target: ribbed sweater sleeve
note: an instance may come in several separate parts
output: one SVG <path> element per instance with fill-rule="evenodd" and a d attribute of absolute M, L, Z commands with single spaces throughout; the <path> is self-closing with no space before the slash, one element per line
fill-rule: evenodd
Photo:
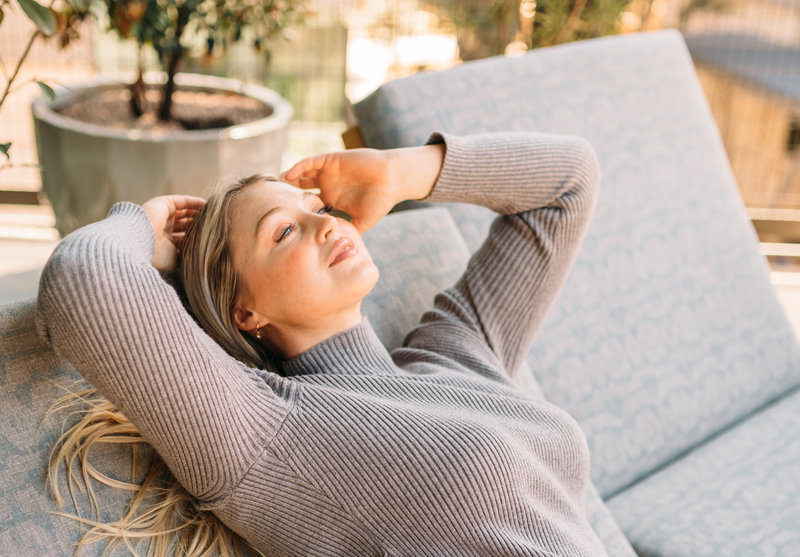
<path fill-rule="evenodd" d="M 542 134 L 504 133 L 460 137 L 435 133 L 428 143 L 446 143 L 445 160 L 438 179 L 426 201 L 471 203 L 488 207 L 501 215 L 493 223 L 485 243 L 472 257 L 465 272 L 456 285 L 437 296 L 433 309 L 424 315 L 419 326 L 406 337 L 404 346 L 428 349 L 455 358 L 467 366 L 488 349 L 512 378 L 530 348 L 535 334 L 565 280 L 582 240 L 595 204 L 599 183 L 599 167 L 595 153 L 588 141 L 578 137 Z M 460 335 L 453 327 L 464 329 Z"/>
<path fill-rule="evenodd" d="M 207 502 L 225 496 L 237 483 L 278 430 L 287 413 L 288 405 L 255 373 L 236 362 L 205 334 L 184 310 L 178 296 L 151 265 L 154 246 L 153 228 L 142 207 L 126 202 L 115 206 L 105 220 L 85 227 L 64 238 L 42 272 L 36 321 L 41 334 L 51 342 L 57 354 L 69 360 L 79 372 L 126 415 L 160 454 L 176 477 L 196 497 Z"/>

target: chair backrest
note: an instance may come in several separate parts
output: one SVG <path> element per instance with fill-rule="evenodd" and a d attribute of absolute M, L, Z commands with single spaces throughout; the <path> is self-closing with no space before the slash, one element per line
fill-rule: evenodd
<path fill-rule="evenodd" d="M 583 247 L 564 287 L 537 336 L 527 360 L 548 400 L 567 409 L 585 430 L 592 455 L 592 476 L 602 496 L 609 496 L 800 383 L 800 350 L 771 286 L 767 266 L 756 250 L 757 239 L 743 206 L 722 145 L 683 39 L 676 30 L 604 38 L 537 50 L 516 58 L 499 57 L 467 63 L 445 71 L 416 75 L 385 84 L 354 107 L 366 145 L 380 149 L 423 144 L 432 131 L 467 134 L 497 131 L 532 131 L 582 135 L 595 145 L 603 174 L 600 199 Z M 476 248 L 492 217 L 487 210 L 455 205 L 451 209 L 471 250 Z"/>

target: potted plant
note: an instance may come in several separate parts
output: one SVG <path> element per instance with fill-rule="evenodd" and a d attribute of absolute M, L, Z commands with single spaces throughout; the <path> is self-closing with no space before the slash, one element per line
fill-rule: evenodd
<path fill-rule="evenodd" d="M 7 73 L 4 68 L 5 85 L 0 94 L 0 110 L 14 89 L 22 67 L 35 41 L 44 37 L 57 37 L 62 48 L 68 46 L 73 38 L 77 37 L 77 25 L 82 21 L 86 14 L 85 0 L 67 1 L 62 2 L 58 11 L 51 6 L 47 8 L 40 4 L 35 0 L 17 0 L 16 4 L 35 27 L 30 36 L 20 57 Z M 0 137 L 0 170 L 13 167 L 10 151 L 13 143 L 6 137 Z M 6 10 L 15 9 L 14 4 L 9 0 L 0 0 L 0 26 L 5 19 Z M 32 80 L 37 83 L 43 94 L 52 99 L 55 95 L 53 88 L 44 81 Z"/>
<path fill-rule="evenodd" d="M 286 129 L 293 112 L 291 104 L 270 89 L 218 77 L 178 73 L 187 53 L 201 45 L 207 56 L 235 41 L 246 40 L 268 55 L 269 45 L 287 26 L 302 22 L 303 9 L 297 0 L 93 0 L 92 11 L 101 6 L 108 27 L 123 38 L 135 38 L 140 53 L 138 73 L 123 82 L 99 76 L 90 82 L 57 90 L 54 101 L 42 96 L 32 106 L 44 192 L 53 207 L 59 232 L 63 235 L 87 223 L 101 219 L 115 202 L 125 200 L 141 203 L 154 196 L 169 193 L 201 194 L 221 177 L 253 172 L 278 174 Z M 148 45 L 154 47 L 162 73 L 145 74 L 142 53 Z"/>

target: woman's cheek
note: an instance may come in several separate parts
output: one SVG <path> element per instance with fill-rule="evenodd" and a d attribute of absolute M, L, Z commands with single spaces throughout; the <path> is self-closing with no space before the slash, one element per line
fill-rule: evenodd
<path fill-rule="evenodd" d="M 314 286 L 318 281 L 313 264 L 317 261 L 312 261 L 306 250 L 297 249 L 295 250 L 288 250 L 279 267 L 281 271 L 280 276 L 285 288 L 299 296 L 305 298 L 302 294 L 308 294 L 308 290 Z"/>

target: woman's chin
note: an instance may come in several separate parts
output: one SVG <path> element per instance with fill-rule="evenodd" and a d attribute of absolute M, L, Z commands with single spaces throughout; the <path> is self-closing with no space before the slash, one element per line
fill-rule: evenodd
<path fill-rule="evenodd" d="M 365 259 L 356 263 L 354 260 L 353 279 L 355 284 L 359 285 L 359 290 L 364 291 L 360 298 L 362 299 L 368 295 L 377 283 L 379 276 L 379 271 L 377 267 L 372 261 L 371 259 Z"/>

